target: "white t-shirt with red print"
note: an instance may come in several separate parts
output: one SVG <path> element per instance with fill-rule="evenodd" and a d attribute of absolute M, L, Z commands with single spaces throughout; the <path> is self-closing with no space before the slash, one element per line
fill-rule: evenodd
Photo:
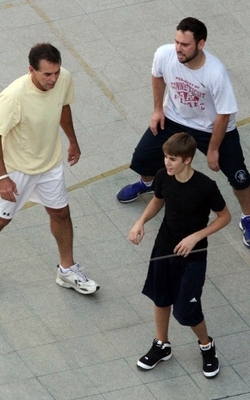
<path fill-rule="evenodd" d="M 173 121 L 185 126 L 193 128 L 201 131 L 212 132 L 214 123 L 218 114 L 230 114 L 227 132 L 232 131 L 236 126 L 235 116 L 238 110 L 231 80 L 229 75 L 225 67 L 218 58 L 203 49 L 206 58 L 203 66 L 198 69 L 190 69 L 186 65 L 179 62 L 175 48 L 175 44 L 167 44 L 158 48 L 154 56 L 152 71 L 153 77 L 162 77 L 167 85 L 167 93 L 165 98 L 163 107 L 165 116 Z"/>

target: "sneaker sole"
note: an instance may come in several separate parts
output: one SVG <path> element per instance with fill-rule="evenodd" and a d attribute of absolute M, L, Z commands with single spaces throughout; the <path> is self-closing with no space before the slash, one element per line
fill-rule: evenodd
<path fill-rule="evenodd" d="M 247 242 L 244 237 L 243 235 L 243 241 L 244 245 L 248 248 L 250 248 L 250 242 Z M 243 228 L 240 220 L 239 225 L 239 227 L 243 232 Z"/>
<path fill-rule="evenodd" d="M 209 379 L 211 379 L 215 378 L 218 374 L 220 370 L 220 365 L 219 363 L 217 370 L 210 373 L 208 373 L 204 371 L 203 372 L 204 376 Z"/>
<path fill-rule="evenodd" d="M 86 290 L 81 289 L 78 287 L 76 287 L 72 284 L 65 282 L 61 279 L 58 276 L 56 279 L 56 282 L 59 286 L 70 289 L 74 289 L 76 291 L 81 294 L 86 294 L 86 295 L 95 293 L 97 291 L 100 289 L 100 286 L 97 285 L 93 287 L 91 287 L 85 291 Z"/>
<path fill-rule="evenodd" d="M 138 199 L 141 195 L 148 194 L 152 194 L 155 192 L 153 191 L 149 191 L 141 194 L 138 194 L 138 196 L 132 199 L 126 200 L 120 200 L 118 197 L 118 195 L 119 191 L 116 195 L 116 197 L 119 202 L 124 203 L 129 203 L 134 201 Z"/>
<path fill-rule="evenodd" d="M 161 359 L 152 366 L 149 366 L 143 363 L 138 360 L 137 365 L 138 368 L 145 370 L 150 370 L 156 367 L 157 364 L 162 361 L 166 361 L 170 359 L 171 359 L 172 355 L 172 353 L 169 354 L 169 355 Z"/>
<path fill-rule="evenodd" d="M 121 203 L 129 203 L 134 201 L 138 199 L 139 198 L 139 194 L 137 197 L 129 200 L 120 200 L 116 195 L 117 200 Z"/>

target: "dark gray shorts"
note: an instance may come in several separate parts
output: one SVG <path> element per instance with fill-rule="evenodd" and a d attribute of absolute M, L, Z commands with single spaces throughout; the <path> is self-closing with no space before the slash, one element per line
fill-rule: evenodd
<path fill-rule="evenodd" d="M 202 322 L 204 318 L 201 305 L 201 301 L 202 289 L 205 281 L 206 267 L 206 260 L 190 260 L 181 256 L 174 257 L 150 261 L 148 272 L 144 287 L 142 293 L 149 297 L 158 307 L 165 307 L 173 305 L 173 315 L 181 325 L 191 326 L 195 326 Z M 161 257 L 165 255 L 160 250 L 154 247 L 152 251 L 151 258 Z"/>
<path fill-rule="evenodd" d="M 159 129 L 158 135 L 154 136 L 149 127 L 142 137 L 135 149 L 132 159 L 130 168 L 142 176 L 155 176 L 157 171 L 162 168 L 164 168 L 164 157 L 162 149 L 162 145 L 167 141 L 169 137 L 175 133 L 185 132 L 193 136 L 197 143 L 197 146 L 200 151 L 206 155 L 211 135 L 210 133 L 200 131 L 180 125 L 166 118 L 165 119 L 165 126 L 164 130 Z M 221 145 L 219 151 L 219 161 L 220 169 L 228 179 L 229 183 L 234 189 L 239 190 L 246 189 L 250 184 L 250 180 L 249 173 L 244 162 L 244 158 L 240 142 L 238 130 L 234 129 L 233 131 L 227 132 Z"/>

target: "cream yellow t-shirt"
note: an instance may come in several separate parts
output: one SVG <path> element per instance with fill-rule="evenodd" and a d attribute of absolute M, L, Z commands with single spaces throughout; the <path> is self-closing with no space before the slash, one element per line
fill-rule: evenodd
<path fill-rule="evenodd" d="M 0 95 L 0 134 L 2 138 L 4 153 L 4 161 L 8 172 L 16 170 L 29 174 L 37 174 L 45 172 L 59 165 L 62 158 L 61 142 L 59 132 L 59 127 L 62 109 L 63 106 L 71 104 L 74 100 L 74 94 L 72 80 L 70 73 L 65 69 L 61 67 L 60 75 L 53 89 L 46 91 L 39 90 L 33 83 L 30 74 L 21 77 L 9 85 Z"/>

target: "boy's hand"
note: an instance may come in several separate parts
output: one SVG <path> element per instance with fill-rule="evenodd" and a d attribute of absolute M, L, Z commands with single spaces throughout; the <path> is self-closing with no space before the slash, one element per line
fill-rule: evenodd
<path fill-rule="evenodd" d="M 131 242 L 137 245 L 140 243 L 144 235 L 144 227 L 141 223 L 137 222 L 136 222 L 132 229 L 130 231 L 128 237 Z"/>
<path fill-rule="evenodd" d="M 193 234 L 188 236 L 180 241 L 178 245 L 174 248 L 174 253 L 180 255 L 184 257 L 187 257 L 191 250 L 192 250 L 199 240 L 197 237 L 196 233 Z"/>

